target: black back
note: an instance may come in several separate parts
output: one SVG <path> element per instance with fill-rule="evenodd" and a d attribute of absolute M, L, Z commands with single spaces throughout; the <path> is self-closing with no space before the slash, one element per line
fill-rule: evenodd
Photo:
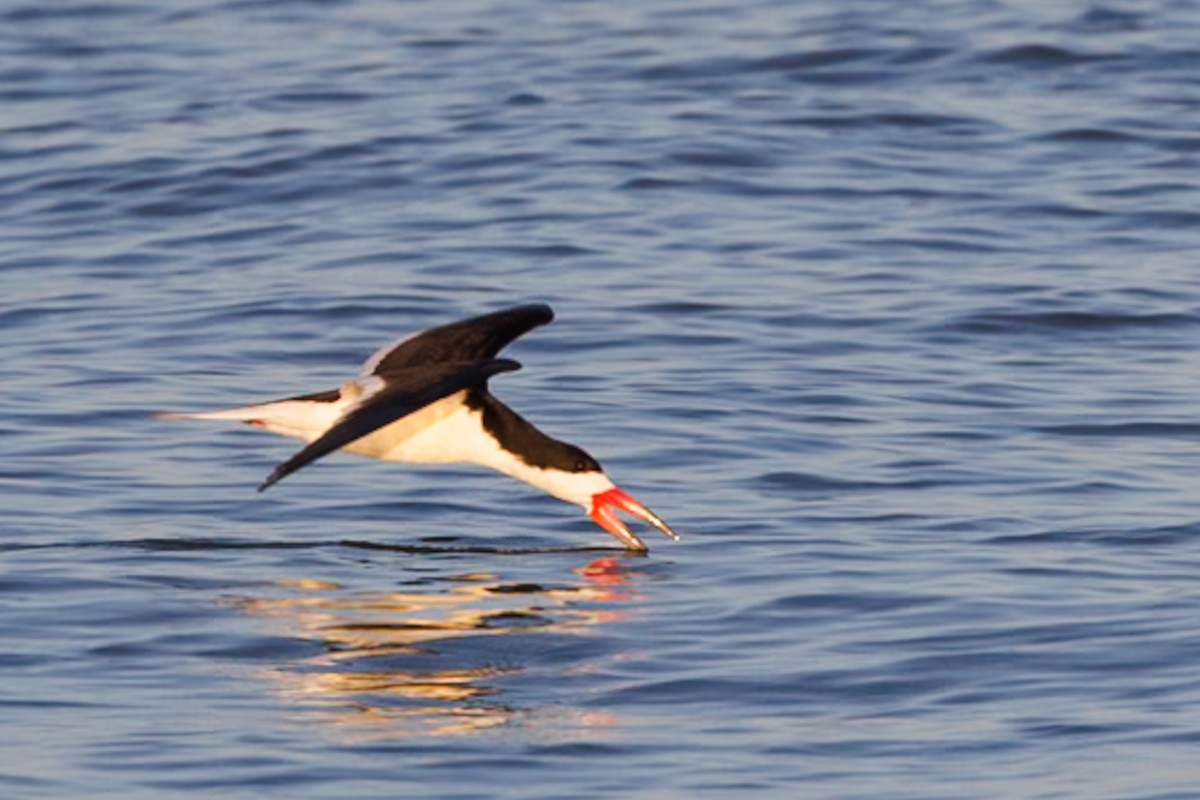
<path fill-rule="evenodd" d="M 450 362 L 474 362 L 493 358 L 512 341 L 536 327 L 549 323 L 555 317 L 550 307 L 544 304 L 531 304 L 511 308 L 426 330 L 400 343 L 373 365 L 372 373 L 380 375 L 403 369 Z"/>

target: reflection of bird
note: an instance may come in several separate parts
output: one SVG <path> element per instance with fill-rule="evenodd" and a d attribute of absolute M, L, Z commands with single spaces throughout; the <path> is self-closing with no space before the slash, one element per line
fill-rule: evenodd
<path fill-rule="evenodd" d="M 334 390 L 219 411 L 161 415 L 168 418 L 244 421 L 281 435 L 303 439 L 308 445 L 277 467 L 258 489 L 262 490 L 308 464 L 338 449 L 385 460 L 419 463 L 473 463 L 486 466 L 523 481 L 565 501 L 583 505 L 592 519 L 632 550 L 645 551 L 647 546 L 616 516 L 619 509 L 644 520 L 675 540 L 679 537 L 655 514 L 611 482 L 597 461 L 578 447 L 550 438 L 490 394 L 486 381 L 496 374 L 519 369 L 517 361 L 496 358 L 499 351 L 522 334 L 553 319 L 553 311 L 546 305 L 525 305 L 426 330 L 377 352 L 364 364 L 359 377 Z"/>
<path fill-rule="evenodd" d="M 481 572 L 433 575 L 422 569 L 419 582 L 401 579 L 402 590 L 358 591 L 316 578 L 278 581 L 253 595 L 226 598 L 233 606 L 269 621 L 276 634 L 315 645 L 306 656 L 273 665 L 265 664 L 258 673 L 272 682 L 280 694 L 313 720 L 334 725 L 339 736 L 381 738 L 470 734 L 521 720 L 541 732 L 570 733 L 590 738 L 614 724 L 614 718 L 594 709 L 574 706 L 573 690 L 553 679 L 598 669 L 597 658 L 612 657 L 608 649 L 554 647 L 568 638 L 595 634 L 599 627 L 622 620 L 638 592 L 637 574 L 626 559 L 604 557 L 578 567 L 546 586 Z M 525 686 L 546 684 L 563 689 L 562 696 L 542 689 L 528 693 L 512 685 L 523 681 Z"/>

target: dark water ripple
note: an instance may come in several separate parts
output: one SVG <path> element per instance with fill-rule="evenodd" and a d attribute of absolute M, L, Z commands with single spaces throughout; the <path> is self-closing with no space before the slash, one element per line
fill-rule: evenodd
<path fill-rule="evenodd" d="M 2 534 L 0 538 L 0 797 L 526 797 L 1179 798 L 1195 797 L 1200 532 L 1195 500 L 1200 294 L 1196 273 L 1200 106 L 1194 89 L 1200 10 L 1172 0 L 1070 7 L 968 3 L 529 4 L 242 1 L 13 3 L 0 8 L 0 386 Z M 383 341 L 460 315 L 533 299 L 553 303 L 560 320 L 512 349 L 526 370 L 496 379 L 496 391 L 549 431 L 584 445 L 685 535 L 642 558 L 625 555 L 575 510 L 470 468 L 414 469 L 334 457 L 261 497 L 252 488 L 292 446 L 253 431 L 162 423 L 151 411 L 223 405 L 338 386 Z"/>

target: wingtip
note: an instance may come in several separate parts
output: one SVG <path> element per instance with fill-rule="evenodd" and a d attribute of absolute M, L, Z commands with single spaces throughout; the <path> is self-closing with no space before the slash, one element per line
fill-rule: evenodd
<path fill-rule="evenodd" d="M 504 372 L 509 372 L 519 370 L 523 367 L 519 362 L 511 359 L 492 359 L 485 363 L 484 370 L 489 376 Z"/>
<path fill-rule="evenodd" d="M 507 313 L 517 312 L 532 315 L 537 318 L 536 325 L 542 325 L 547 324 L 555 319 L 555 313 L 551 307 L 545 303 L 532 303 L 514 307 L 507 310 Z"/>
<path fill-rule="evenodd" d="M 286 463 L 277 467 L 268 475 L 266 479 L 259 484 L 256 490 L 259 493 L 264 492 L 288 474 L 290 473 L 285 469 Z"/>

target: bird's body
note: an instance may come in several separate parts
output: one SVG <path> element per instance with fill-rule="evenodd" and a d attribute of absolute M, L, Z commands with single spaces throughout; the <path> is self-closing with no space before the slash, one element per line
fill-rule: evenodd
<path fill-rule="evenodd" d="M 634 551 L 648 549 L 615 515 L 617 508 L 642 518 L 672 538 L 678 538 L 659 518 L 612 483 L 597 462 L 580 448 L 547 436 L 492 395 L 486 386 L 490 376 L 520 368 L 516 362 L 495 357 L 503 347 L 522 334 L 554 319 L 548 305 L 521 306 L 427 330 L 377 352 L 365 363 L 359 377 L 333 390 L 219 411 L 161 415 L 170 418 L 244 421 L 271 432 L 303 440 L 306 446 L 277 468 L 260 487 L 260 491 L 326 454 L 339 449 L 377 459 L 414 463 L 470 463 L 488 467 L 523 481 L 565 501 L 581 504 L 594 520 Z"/>
<path fill-rule="evenodd" d="M 487 449 L 487 445 L 479 440 L 482 426 L 478 417 L 465 404 L 467 392 L 464 390 L 439 400 L 343 446 L 344 451 L 382 460 L 415 463 L 450 463 L 475 461 L 475 452 Z M 310 443 L 332 427 L 362 394 L 362 390 L 352 382 L 332 392 L 213 412 L 185 415 L 194 419 L 232 420 L 248 422 L 270 432 Z"/>

